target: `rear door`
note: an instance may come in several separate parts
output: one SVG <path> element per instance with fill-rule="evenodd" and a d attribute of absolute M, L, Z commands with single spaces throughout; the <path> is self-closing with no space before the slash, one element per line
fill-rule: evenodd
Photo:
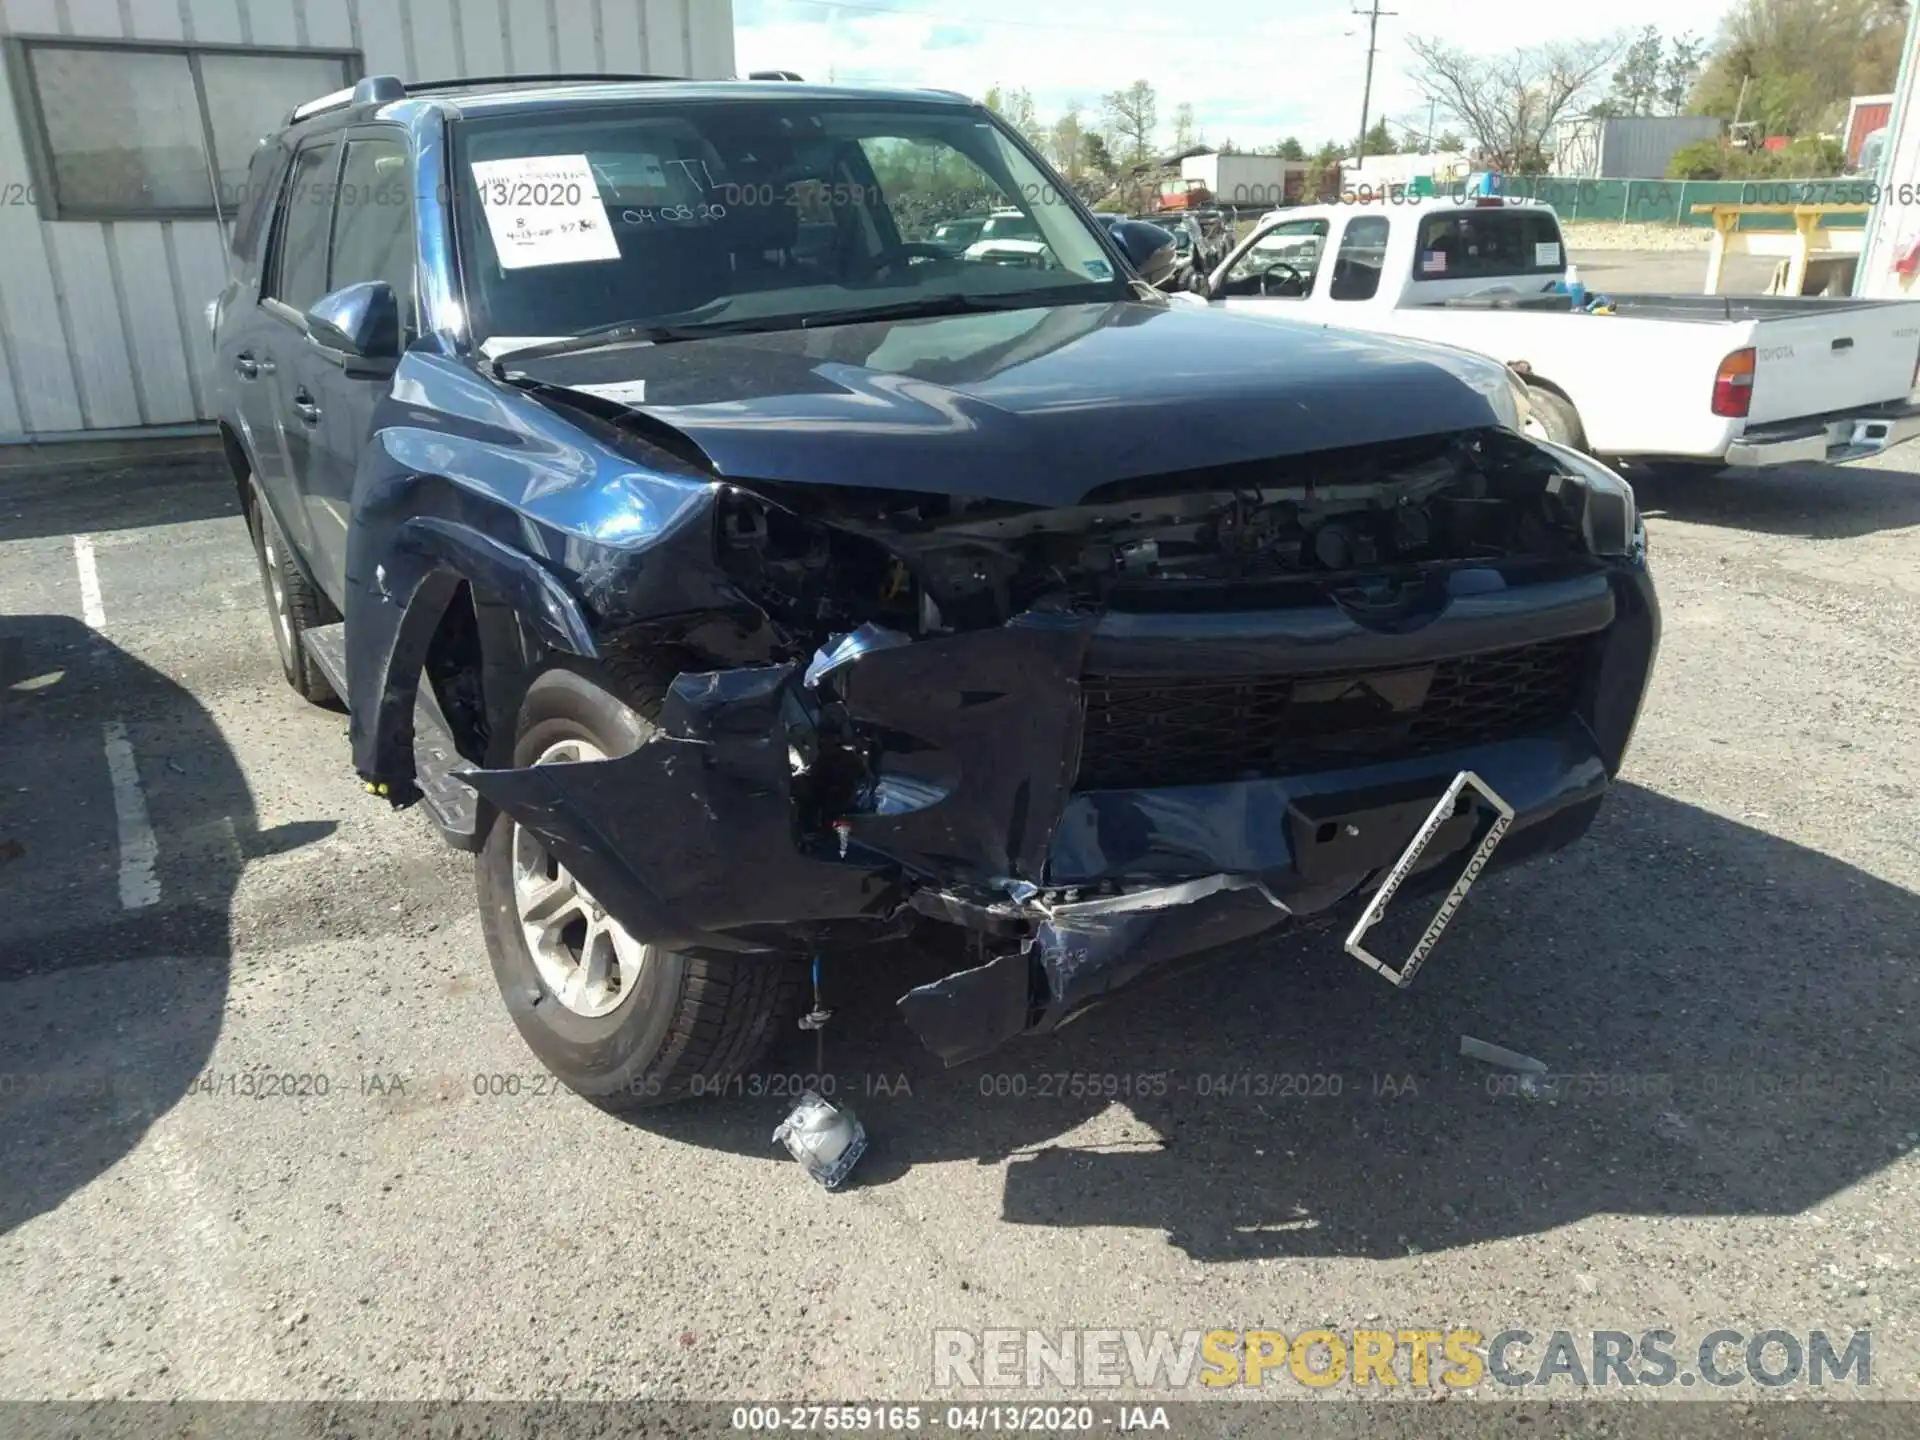
<path fill-rule="evenodd" d="M 1754 330 L 1755 369 L 1748 423 L 1763 424 L 1845 410 L 1906 398 L 1914 387 L 1916 359 L 1920 357 L 1920 305 L 1904 302 L 1836 305 L 1831 311 L 1814 301 L 1808 314 L 1759 319 Z"/>
<path fill-rule="evenodd" d="M 261 309 L 271 333 L 272 373 L 263 378 L 272 395 L 273 422 L 281 443 L 286 473 L 281 492 L 272 496 L 278 520 L 323 590 L 338 603 L 338 587 L 317 550 L 305 498 L 316 466 L 316 432 L 319 416 L 314 400 L 305 311 L 325 293 L 327 250 L 341 148 L 337 135 L 309 141 L 297 151 L 291 166 L 262 289 Z"/>
<path fill-rule="evenodd" d="M 277 496 L 287 495 L 286 467 L 271 377 L 277 365 L 276 352 L 285 337 L 281 324 L 258 305 L 271 250 L 283 179 L 284 149 L 263 144 L 251 162 L 247 184 L 249 197 L 233 242 L 234 261 L 242 268 L 222 293 L 220 320 L 214 337 L 216 377 L 222 407 L 236 428 L 259 486 Z"/>
<path fill-rule="evenodd" d="M 361 282 L 382 281 L 391 286 L 401 307 L 403 348 L 417 335 L 415 267 L 416 246 L 406 139 L 399 130 L 382 128 L 349 133 L 332 220 L 324 295 Z M 304 346 L 299 368 L 306 404 L 320 413 L 309 425 L 305 507 L 320 565 L 327 577 L 344 577 L 354 481 L 379 400 L 390 390 L 391 379 L 348 376 L 343 357 L 309 339 Z"/>

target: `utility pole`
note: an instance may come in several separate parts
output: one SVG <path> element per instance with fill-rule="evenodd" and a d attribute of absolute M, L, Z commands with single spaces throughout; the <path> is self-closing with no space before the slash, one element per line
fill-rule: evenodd
<path fill-rule="evenodd" d="M 1434 128 L 1437 109 L 1437 98 L 1430 98 L 1429 124 L 1426 134 L 1425 152 L 1431 154 L 1435 151 L 1434 138 Z"/>
<path fill-rule="evenodd" d="M 1354 10 L 1355 15 L 1366 15 L 1369 20 L 1369 44 L 1366 61 L 1362 116 L 1359 142 L 1356 148 L 1356 162 L 1364 158 L 1366 137 L 1369 119 L 1371 82 L 1377 45 L 1377 26 L 1380 18 L 1394 16 L 1398 12 L 1383 12 L 1380 8 L 1380 0 L 1371 0 L 1370 11 Z"/>

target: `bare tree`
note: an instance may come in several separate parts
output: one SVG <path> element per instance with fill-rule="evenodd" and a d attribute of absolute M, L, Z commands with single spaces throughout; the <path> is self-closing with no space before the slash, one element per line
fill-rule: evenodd
<path fill-rule="evenodd" d="M 1051 127 L 1047 152 L 1055 167 L 1070 178 L 1077 178 L 1086 170 L 1085 139 L 1081 104 L 1076 100 L 1070 101 Z"/>
<path fill-rule="evenodd" d="M 1192 104 L 1182 101 L 1175 109 L 1173 124 L 1173 152 L 1178 153 L 1193 149 L 1200 139 Z"/>
<path fill-rule="evenodd" d="M 984 98 L 985 105 L 1003 118 L 1038 148 L 1044 143 L 1045 133 L 1038 119 L 1036 107 L 1031 92 L 1020 88 L 1004 90 L 996 83 L 987 92 Z"/>
<path fill-rule="evenodd" d="M 1408 74 L 1443 113 L 1466 127 L 1490 166 L 1507 173 L 1536 173 L 1545 169 L 1549 137 L 1556 122 L 1589 91 L 1598 77 L 1612 65 L 1622 46 L 1618 38 L 1578 42 L 1561 42 L 1495 55 L 1471 55 L 1437 37 L 1411 36 L 1407 43 L 1419 66 Z"/>
<path fill-rule="evenodd" d="M 1108 147 L 1116 160 L 1124 164 L 1138 164 L 1150 158 L 1153 153 L 1159 126 L 1157 94 L 1149 81 L 1138 79 L 1125 89 L 1108 93 L 1102 98 Z"/>

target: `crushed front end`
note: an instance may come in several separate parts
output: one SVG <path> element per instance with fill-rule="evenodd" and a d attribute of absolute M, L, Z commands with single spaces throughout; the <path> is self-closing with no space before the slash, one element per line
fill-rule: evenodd
<path fill-rule="evenodd" d="M 1496 865 L 1559 848 L 1584 833 L 1625 754 L 1657 649 L 1660 619 L 1631 492 L 1593 459 L 1494 428 L 1123 482 L 1060 508 L 865 487 L 739 483 L 713 487 L 713 557 L 738 600 L 729 609 L 633 625 L 604 643 L 662 646 L 688 658 L 648 743 L 622 759 L 473 774 L 475 787 L 540 837 L 638 938 L 679 949 L 805 953 L 950 927 L 968 960 L 898 1002 L 909 1025 L 949 1064 L 976 1057 L 1020 1034 L 1049 1030 L 1153 965 L 1365 901 L 1461 771 L 1471 770 L 1513 807 Z M 1488 823 L 1470 791 L 1426 846 L 1416 879 L 1449 881 Z"/>

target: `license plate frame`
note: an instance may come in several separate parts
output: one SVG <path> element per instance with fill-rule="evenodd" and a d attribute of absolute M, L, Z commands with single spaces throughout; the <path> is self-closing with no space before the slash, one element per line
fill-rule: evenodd
<path fill-rule="evenodd" d="M 1398 987 L 1405 988 L 1428 958 L 1515 818 L 1514 808 L 1477 774 L 1465 769 L 1456 775 L 1367 904 L 1346 940 L 1346 952 Z M 1367 933 L 1380 921 L 1393 898 L 1441 827 L 1452 817 L 1461 794 L 1470 787 L 1496 812 L 1491 826 L 1467 860 L 1460 875 L 1409 955 L 1396 969 L 1374 955 L 1362 943 Z"/>

